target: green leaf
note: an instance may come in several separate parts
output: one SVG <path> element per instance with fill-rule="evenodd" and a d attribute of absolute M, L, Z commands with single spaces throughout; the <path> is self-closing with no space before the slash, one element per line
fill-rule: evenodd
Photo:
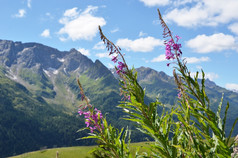
<path fill-rule="evenodd" d="M 226 143 L 227 145 L 230 140 L 235 126 L 238 120 L 238 117 L 234 122 L 231 130 L 228 138 Z"/>
<path fill-rule="evenodd" d="M 223 119 L 223 123 L 222 128 L 224 135 L 225 133 L 225 128 L 227 116 L 227 114 L 229 107 L 229 102 L 227 102 L 227 105 L 225 111 L 225 115 Z M 222 136 L 225 137 L 225 135 Z"/>
<path fill-rule="evenodd" d="M 82 128 L 76 131 L 79 132 L 83 131 L 90 128 L 86 127 L 84 128 Z"/>

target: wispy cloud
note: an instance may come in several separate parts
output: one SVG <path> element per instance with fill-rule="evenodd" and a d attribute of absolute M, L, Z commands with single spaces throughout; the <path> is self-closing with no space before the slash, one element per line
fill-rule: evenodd
<path fill-rule="evenodd" d="M 78 51 L 82 53 L 82 54 L 86 56 L 90 56 L 91 54 L 90 55 L 90 50 L 83 48 L 79 48 Z"/>
<path fill-rule="evenodd" d="M 196 36 L 195 38 L 188 41 L 187 41 L 186 45 L 194 50 L 195 52 L 200 53 L 204 53 L 217 52 L 225 50 L 236 50 L 237 48 L 237 44 L 234 37 L 230 35 L 226 35 L 222 33 L 217 33 L 219 34 L 214 34 L 210 36 L 204 35 L 206 34 Z"/>
<path fill-rule="evenodd" d="M 195 57 L 185 57 L 185 61 L 189 64 L 199 63 L 203 62 L 207 62 L 211 60 L 210 59 L 209 57 L 203 57 L 199 58 Z"/>
<path fill-rule="evenodd" d="M 234 23 L 230 25 L 229 25 L 228 29 L 232 32 L 238 35 L 238 23 Z"/>
<path fill-rule="evenodd" d="M 147 33 L 145 33 L 142 31 L 139 32 L 139 37 L 147 36 Z"/>
<path fill-rule="evenodd" d="M 119 31 L 119 28 L 116 28 L 112 30 L 109 32 L 114 33 Z"/>
<path fill-rule="evenodd" d="M 26 13 L 27 12 L 23 9 L 19 9 L 17 14 L 16 14 L 13 16 L 17 18 L 21 18 L 25 17 Z"/>
<path fill-rule="evenodd" d="M 194 0 L 175 0 L 174 2 L 173 0 L 173 5 L 177 7 L 181 6 L 182 5 L 186 5 L 186 4 L 194 2 Z"/>
<path fill-rule="evenodd" d="M 170 0 L 139 0 L 142 2 L 147 6 L 151 7 L 154 6 L 164 6 L 168 4 L 169 4 Z"/>
<path fill-rule="evenodd" d="M 219 75 L 213 72 L 205 72 L 205 79 L 209 79 L 209 80 L 213 81 L 218 78 L 219 78 Z M 196 76 L 196 72 L 191 72 L 190 75 L 193 76 L 191 77 Z M 202 78 L 202 73 L 199 73 L 198 78 L 202 79 L 200 78 Z"/>
<path fill-rule="evenodd" d="M 199 58 L 195 57 L 184 57 L 185 61 L 190 64 L 201 63 L 202 62 L 206 62 L 210 61 L 210 58 L 208 57 L 203 57 Z M 160 62 L 167 61 L 165 54 L 163 54 L 159 55 L 159 56 L 152 59 L 151 62 Z"/>
<path fill-rule="evenodd" d="M 102 50 L 106 48 L 104 44 L 105 43 L 101 41 L 99 42 L 98 43 L 94 45 L 93 49 L 98 50 Z"/>
<path fill-rule="evenodd" d="M 115 66 L 113 64 L 109 63 L 108 64 L 108 68 L 114 68 Z"/>
<path fill-rule="evenodd" d="M 106 25 L 106 22 L 104 18 L 95 16 L 92 14 L 98 10 L 98 7 L 96 6 L 88 6 L 84 11 L 80 13 L 81 12 L 77 11 L 78 8 L 74 7 L 76 8 L 69 9 L 65 11 L 63 16 L 59 21 L 60 23 L 64 25 L 65 26 L 58 31 L 60 32 L 58 32 L 61 37 L 60 38 L 64 40 L 70 39 L 74 41 L 77 40 L 92 40 L 96 35 L 98 31 L 98 25 L 102 26 Z M 66 37 L 64 36 L 65 34 L 66 36 Z"/>
<path fill-rule="evenodd" d="M 98 53 L 94 56 L 96 56 L 100 58 L 111 58 L 107 52 L 105 53 Z"/>
<path fill-rule="evenodd" d="M 135 39 L 137 40 L 131 40 L 127 38 L 123 39 L 119 39 L 116 44 L 122 48 L 126 49 L 127 51 L 142 52 L 148 52 L 153 51 L 155 47 L 160 46 L 164 45 L 163 44 L 163 41 L 159 39 L 157 39 L 153 37 L 149 36 L 150 37 Z"/>
<path fill-rule="evenodd" d="M 45 29 L 41 34 L 42 37 L 49 38 L 50 36 L 50 30 L 49 29 Z"/>
<path fill-rule="evenodd" d="M 152 59 L 151 62 L 162 62 L 167 60 L 164 54 L 163 54 L 159 55 L 159 56 Z"/>
<path fill-rule="evenodd" d="M 227 83 L 225 86 L 226 89 L 232 90 L 238 92 L 238 84 L 232 83 Z"/>
<path fill-rule="evenodd" d="M 31 0 L 27 0 L 27 7 L 30 8 L 31 8 Z"/>

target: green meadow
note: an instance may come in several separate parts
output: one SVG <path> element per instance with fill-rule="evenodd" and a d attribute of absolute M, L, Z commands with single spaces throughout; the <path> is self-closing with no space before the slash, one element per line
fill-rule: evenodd
<path fill-rule="evenodd" d="M 58 152 L 58 158 L 93 158 L 93 157 L 90 151 L 91 151 L 97 146 L 78 146 L 76 147 L 64 147 L 60 148 L 44 149 L 37 151 L 25 153 L 17 156 L 9 157 L 12 158 L 55 158 Z M 131 143 L 132 151 L 133 155 L 135 155 L 137 149 L 139 148 L 139 153 L 140 153 L 147 150 L 145 148 L 141 148 L 142 146 L 146 147 L 148 146 L 148 142 L 141 142 L 137 143 Z"/>

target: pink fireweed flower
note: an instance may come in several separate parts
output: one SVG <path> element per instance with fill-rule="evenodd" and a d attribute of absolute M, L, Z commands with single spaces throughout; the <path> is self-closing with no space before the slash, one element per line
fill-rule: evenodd
<path fill-rule="evenodd" d="M 118 61 L 117 56 L 113 56 L 111 60 L 115 63 Z"/>
<path fill-rule="evenodd" d="M 85 123 L 87 126 L 88 128 L 90 124 L 90 119 L 86 119 L 85 122 Z"/>
<path fill-rule="evenodd" d="M 128 101 L 131 101 L 131 96 L 129 96 L 127 97 Z"/>
<path fill-rule="evenodd" d="M 167 60 L 174 59 L 175 59 L 174 55 L 171 51 L 167 50 L 166 49 L 166 54 L 165 55 Z"/>
<path fill-rule="evenodd" d="M 177 43 L 173 44 L 173 49 L 179 51 L 181 47 L 181 44 L 175 44 Z"/>
<path fill-rule="evenodd" d="M 180 38 L 181 40 L 181 37 L 177 35 L 175 37 L 176 39 L 176 41 L 177 43 Z"/>
<path fill-rule="evenodd" d="M 117 74 L 119 74 L 121 72 L 122 73 L 126 73 L 122 70 L 127 66 L 122 62 L 118 62 L 117 70 Z"/>
<path fill-rule="evenodd" d="M 175 54 L 178 58 L 179 57 L 182 55 L 182 52 L 180 48 L 182 47 L 181 44 L 177 43 L 179 39 L 180 39 L 182 38 L 176 35 L 175 37 L 176 39 L 176 44 L 173 39 L 171 39 L 165 43 L 165 55 L 167 60 L 172 60 L 170 59 L 174 60 L 175 58 Z M 170 62 L 169 64 L 166 65 L 169 66 Z"/>
<path fill-rule="evenodd" d="M 181 99 L 182 95 L 181 90 L 178 94 L 178 98 Z"/>
<path fill-rule="evenodd" d="M 83 113 L 83 111 L 81 109 L 78 111 L 79 115 L 82 115 Z"/>
<path fill-rule="evenodd" d="M 95 108 L 94 111 L 90 112 L 92 111 L 88 111 L 84 112 L 81 110 L 80 110 L 77 112 L 81 115 L 83 114 L 85 118 L 85 122 L 87 128 L 88 126 L 92 134 L 94 131 L 95 130 L 101 131 L 103 128 L 103 126 L 101 124 L 101 120 L 103 119 L 103 115 L 102 115 L 101 111 Z"/>
<path fill-rule="evenodd" d="M 118 64 L 118 69 L 120 70 L 124 70 L 123 69 L 125 66 L 125 64 L 121 62 L 118 62 L 119 66 Z"/>

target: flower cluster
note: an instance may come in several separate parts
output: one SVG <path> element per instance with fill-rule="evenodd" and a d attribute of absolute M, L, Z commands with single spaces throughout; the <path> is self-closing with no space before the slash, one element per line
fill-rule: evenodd
<path fill-rule="evenodd" d="M 101 111 L 96 108 L 95 107 L 94 111 L 90 112 L 92 111 L 87 111 L 85 112 L 81 110 L 78 111 L 79 115 L 82 115 L 83 114 L 86 120 L 85 119 L 85 123 L 90 129 L 91 133 L 93 133 L 95 129 L 96 130 L 101 131 L 103 128 L 103 124 L 102 126 L 101 121 L 103 117 L 103 116 L 101 112 Z"/>
<path fill-rule="evenodd" d="M 114 43 L 113 43 L 106 38 L 102 32 L 101 28 L 100 27 L 99 25 L 100 36 L 101 34 L 101 39 L 104 43 L 105 44 L 108 51 L 110 52 L 109 55 L 110 57 L 112 54 L 112 59 L 111 59 L 113 62 L 119 64 L 116 67 L 116 72 L 119 76 L 122 72 L 122 74 L 125 74 L 126 70 L 128 70 L 128 69 L 123 56 L 120 51 L 121 51 L 121 48 L 119 46 L 115 46 Z M 123 60 L 119 61 L 119 58 Z"/>
<path fill-rule="evenodd" d="M 122 73 L 125 74 L 125 72 L 126 64 L 124 62 L 120 61 L 119 62 L 119 57 L 123 58 L 122 57 L 122 53 L 121 55 L 120 50 L 121 50 L 119 46 L 115 47 L 114 47 L 109 43 L 111 42 L 107 42 L 106 48 L 107 46 L 108 50 L 110 50 L 109 56 L 113 55 L 115 55 L 111 57 L 113 58 L 111 59 L 113 62 L 118 64 L 116 67 L 116 73 L 118 74 Z"/>
<path fill-rule="evenodd" d="M 95 131 L 93 130 L 97 130 L 101 132 L 103 128 L 103 124 L 102 126 L 101 121 L 103 119 L 103 115 L 102 115 L 101 111 L 96 108 L 95 108 L 89 103 L 90 101 L 85 95 L 83 88 L 79 80 L 77 80 L 80 89 L 81 99 L 81 100 L 86 102 L 86 104 L 81 104 L 79 107 L 79 112 L 78 110 L 79 115 L 84 115 L 85 119 L 85 123 L 92 133 Z M 89 108 L 89 110 L 87 111 L 82 111 L 86 109 Z"/>
<path fill-rule="evenodd" d="M 176 44 L 173 39 L 171 39 L 167 42 L 165 43 L 166 47 L 165 46 L 166 51 L 165 53 L 166 59 L 170 60 L 171 59 L 175 59 L 175 56 L 180 57 L 182 53 L 181 49 L 179 48 L 181 48 L 181 44 L 179 44 L 177 43 L 180 38 L 179 36 L 175 36 L 176 40 Z M 174 52 L 176 53 L 173 53 Z"/>

